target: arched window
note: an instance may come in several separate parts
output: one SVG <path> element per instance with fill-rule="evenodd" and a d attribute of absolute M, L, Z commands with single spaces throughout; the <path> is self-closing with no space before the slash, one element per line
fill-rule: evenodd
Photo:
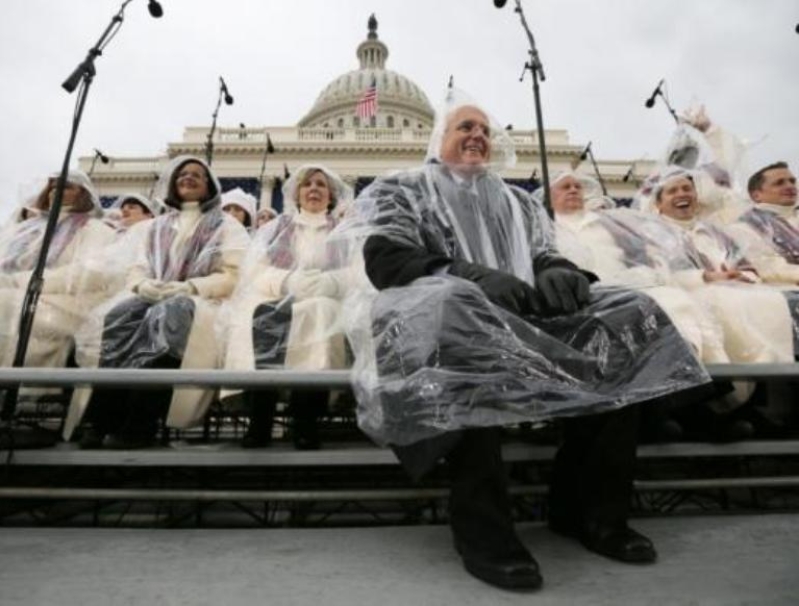
<path fill-rule="evenodd" d="M 343 118 L 339 118 L 337 122 L 338 129 L 339 128 L 344 128 L 344 120 Z"/>
<path fill-rule="evenodd" d="M 356 128 L 360 127 L 360 118 L 357 116 L 356 115 L 353 119 L 353 126 Z"/>
<path fill-rule="evenodd" d="M 371 116 L 370 119 L 370 125 L 371 127 L 375 127 L 376 125 L 376 116 Z"/>
<path fill-rule="evenodd" d="M 395 123 L 394 122 L 394 117 L 392 116 L 388 116 L 387 119 L 387 127 L 390 128 L 394 128 Z"/>
<path fill-rule="evenodd" d="M 410 126 L 410 121 L 406 118 L 407 119 L 403 119 L 403 127 L 405 128 L 409 128 Z"/>

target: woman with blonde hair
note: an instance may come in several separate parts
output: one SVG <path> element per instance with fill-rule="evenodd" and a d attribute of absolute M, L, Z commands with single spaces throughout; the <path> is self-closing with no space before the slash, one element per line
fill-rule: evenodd
<path fill-rule="evenodd" d="M 334 211 L 352 198 L 351 190 L 339 176 L 319 165 L 307 165 L 298 169 L 284 187 L 285 212 L 258 231 L 255 237 L 230 314 L 226 368 L 239 370 L 289 367 L 293 369 L 316 370 L 343 368 L 347 365 L 345 339 L 340 326 L 341 300 L 346 293 L 348 278 L 343 251 L 327 237 L 337 224 Z M 329 390 L 293 391 L 289 401 L 294 445 L 301 450 L 319 448 L 317 420 L 326 412 Z M 272 391 L 247 395 L 250 415 L 250 425 L 243 441 L 245 447 L 267 446 L 270 441 L 277 394 Z"/>

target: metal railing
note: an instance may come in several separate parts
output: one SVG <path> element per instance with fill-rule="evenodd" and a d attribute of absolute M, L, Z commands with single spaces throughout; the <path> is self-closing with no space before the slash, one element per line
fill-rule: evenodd
<path fill-rule="evenodd" d="M 255 389 L 269 389 L 279 387 L 289 387 L 313 389 L 323 387 L 341 389 L 351 387 L 351 372 L 347 370 L 313 371 L 279 370 L 237 371 L 209 369 L 204 370 L 106 369 L 29 368 L 0 368 L 0 386 L 70 387 L 86 385 L 149 388 L 168 386 Z M 745 380 L 782 380 L 799 379 L 799 363 L 776 363 L 772 364 L 715 364 L 706 366 L 711 378 L 718 380 L 740 379 Z"/>
<path fill-rule="evenodd" d="M 248 371 L 198 370 L 0 368 L 0 386 L 68 387 L 85 385 L 148 388 L 169 386 L 188 387 L 259 389 L 287 388 L 314 389 L 321 388 L 345 389 L 351 386 L 351 372 L 346 370 L 310 372 L 287 370 Z M 444 488 L 304 490 L 216 490 L 68 488 L 54 488 L 30 486 L 0 487 L 0 499 L 130 500 L 265 501 L 390 500 L 442 498 L 447 494 Z M 763 449 L 751 444 L 678 444 L 650 445 L 639 448 L 639 457 L 776 456 L 799 457 L 799 441 L 790 440 L 782 444 L 765 443 L 768 447 Z M 661 491 L 697 491 L 713 489 L 799 487 L 799 475 L 780 476 L 732 477 L 636 481 L 635 487 L 638 492 Z M 223 461 L 213 465 L 231 464 L 229 453 L 203 453 L 196 461 L 188 462 L 188 456 L 179 449 L 161 449 L 138 456 L 120 451 L 115 458 L 107 452 L 77 451 L 51 453 L 77 465 L 98 464 L 113 465 L 118 458 L 133 457 L 128 463 L 138 466 L 147 466 L 146 456 L 155 457 L 159 466 L 178 465 L 210 465 L 208 458 L 219 455 Z M 735 364 L 706 366 L 713 379 L 799 380 L 799 363 L 781 364 Z M 283 453 L 272 451 L 262 453 L 251 452 L 240 455 L 235 464 L 285 465 L 316 465 L 313 453 Z M 395 460 L 389 451 L 371 448 L 372 455 L 341 453 L 326 463 L 332 465 L 392 464 Z M 511 453 L 510 460 L 543 460 L 551 458 L 554 448 L 525 445 L 521 452 Z M 10 464 L 53 465 L 53 461 L 35 451 L 20 451 Z M 546 487 L 539 485 L 525 485 L 512 488 L 518 494 L 546 494 Z M 243 455 L 248 461 L 239 460 Z"/>

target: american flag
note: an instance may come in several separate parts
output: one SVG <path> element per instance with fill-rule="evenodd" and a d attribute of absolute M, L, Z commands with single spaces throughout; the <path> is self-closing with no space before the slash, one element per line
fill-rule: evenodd
<path fill-rule="evenodd" d="M 376 79 L 373 77 L 371 84 L 366 90 L 363 95 L 358 101 L 356 107 L 356 115 L 362 119 L 369 118 L 376 116 L 378 107 L 378 97 L 377 92 Z"/>

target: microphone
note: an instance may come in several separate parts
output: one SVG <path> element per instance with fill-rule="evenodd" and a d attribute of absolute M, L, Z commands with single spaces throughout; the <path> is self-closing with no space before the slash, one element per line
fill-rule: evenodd
<path fill-rule="evenodd" d="M 95 153 L 97 159 L 98 157 L 103 164 L 108 164 L 110 161 L 109 157 L 107 156 L 102 152 L 96 148 L 94 148 Z"/>
<path fill-rule="evenodd" d="M 635 168 L 633 164 L 628 170 L 624 176 L 623 175 L 622 181 L 626 183 L 627 182 L 633 177 L 634 168 Z"/>
<path fill-rule="evenodd" d="M 148 5 L 148 10 L 152 17 L 156 18 L 160 18 L 163 14 L 163 10 L 160 4 L 155 0 L 149 0 Z"/>
<path fill-rule="evenodd" d="M 494 4 L 496 8 L 502 8 L 505 6 L 506 2 L 506 0 L 494 0 Z"/>
<path fill-rule="evenodd" d="M 224 80 L 220 75 L 221 90 L 224 94 L 224 100 L 227 105 L 232 105 L 234 101 L 233 97 L 231 96 Z"/>
<path fill-rule="evenodd" d="M 591 151 L 591 148 L 592 142 L 589 142 L 581 154 L 579 158 L 581 162 L 585 160 L 588 156 L 588 155 Z"/>
<path fill-rule="evenodd" d="M 645 108 L 651 108 L 654 106 L 656 97 L 662 93 L 661 88 L 664 83 L 664 79 L 661 79 L 652 94 L 645 102 Z"/>

